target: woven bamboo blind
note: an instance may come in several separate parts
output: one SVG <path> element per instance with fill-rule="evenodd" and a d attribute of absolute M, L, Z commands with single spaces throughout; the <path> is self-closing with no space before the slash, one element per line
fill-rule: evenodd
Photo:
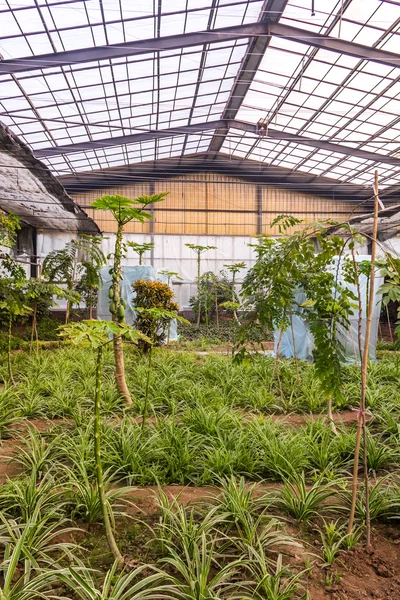
<path fill-rule="evenodd" d="M 165 191 L 170 192 L 165 201 L 154 206 L 152 223 L 130 223 L 125 227 L 125 232 L 164 234 L 252 236 L 261 233 L 279 234 L 277 228 L 270 228 L 270 224 L 278 214 L 290 214 L 308 223 L 329 218 L 341 221 L 346 220 L 353 209 L 353 205 L 279 187 L 252 183 L 233 177 L 212 173 L 188 174 L 154 182 L 136 183 L 74 194 L 74 198 L 97 223 L 102 231 L 109 234 L 116 231 L 115 223 L 110 215 L 101 211 L 95 211 L 88 206 L 94 199 L 104 194 L 118 194 L 133 198 L 143 194 L 148 195 Z M 305 226 L 301 223 L 297 228 Z"/>

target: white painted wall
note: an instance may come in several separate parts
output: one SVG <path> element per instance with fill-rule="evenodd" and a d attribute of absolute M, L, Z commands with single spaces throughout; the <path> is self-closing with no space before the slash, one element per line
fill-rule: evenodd
<path fill-rule="evenodd" d="M 144 255 L 143 260 L 144 264 L 152 264 L 157 269 L 167 269 L 178 273 L 183 278 L 182 282 L 173 282 L 173 288 L 179 305 L 183 308 L 187 308 L 189 297 L 196 294 L 197 261 L 196 255 L 193 251 L 185 246 L 186 243 L 216 246 L 217 250 L 209 250 L 202 255 L 201 272 L 211 271 L 217 273 L 223 269 L 223 265 L 243 261 L 250 267 L 255 263 L 255 254 L 248 244 L 255 243 L 254 238 L 237 236 L 203 236 L 155 235 L 153 241 L 150 235 L 132 234 L 126 233 L 123 241 L 133 241 L 140 243 L 154 241 L 155 245 L 152 255 L 149 251 Z M 38 233 L 37 240 L 38 254 L 42 261 L 51 250 L 64 248 L 66 243 L 75 237 L 73 233 L 51 232 Z M 115 240 L 115 234 L 104 235 L 102 247 L 106 256 L 113 251 Z M 128 249 L 128 255 L 122 264 L 131 265 L 138 265 L 138 256 L 132 249 Z M 246 271 L 242 270 L 237 277 L 239 285 Z M 65 307 L 60 302 L 60 308 Z"/>

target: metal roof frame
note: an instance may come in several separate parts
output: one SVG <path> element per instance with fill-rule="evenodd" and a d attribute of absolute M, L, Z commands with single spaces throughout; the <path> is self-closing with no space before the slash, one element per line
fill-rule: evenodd
<path fill-rule="evenodd" d="M 0 99 L 7 122 L 57 174 L 113 168 L 117 165 L 139 160 L 145 164 L 169 155 L 189 164 L 194 153 L 216 163 L 227 153 L 238 163 L 259 160 L 264 167 L 304 172 L 311 188 L 328 175 L 333 189 L 356 182 L 368 187 L 373 168 L 379 167 L 386 195 L 396 194 L 400 188 L 400 121 L 396 85 L 400 83 L 400 55 L 397 50 L 400 4 L 382 0 L 377 9 L 373 1 L 365 0 L 363 9 L 352 10 L 356 0 L 343 0 L 340 9 L 318 7 L 316 21 L 309 17 L 309 3 L 305 0 L 232 0 L 223 4 L 218 0 L 205 0 L 203 5 L 179 10 L 167 0 L 156 3 L 152 14 L 124 13 L 122 0 L 113 0 L 120 13 L 110 15 L 101 0 L 64 0 L 60 2 L 32 0 L 32 6 L 3 9 L 0 13 L 15 20 L 18 29 L 0 32 L 0 44 L 20 39 L 30 51 L 0 61 Z M 144 25 L 148 21 L 153 23 L 153 37 L 129 41 L 129 25 Z M 75 11 L 78 4 L 83 16 L 76 25 L 57 21 L 60 10 Z M 82 47 L 70 49 L 64 41 L 83 30 L 89 32 Z M 360 76 L 372 81 L 376 71 L 383 85 L 371 88 L 359 82 Z M 51 47 L 52 52 L 37 52 L 34 45 L 37 35 Z M 168 34 L 166 24 L 172 21 L 181 22 L 183 33 Z M 282 71 L 273 64 L 275 55 L 288 58 Z M 264 122 L 268 135 L 257 137 L 257 121 Z M 26 27 L 28 11 L 35 11 L 36 25 Z M 92 21 L 87 6 L 98 7 L 98 20 Z M 185 28 L 190 15 L 205 25 L 192 25 Z M 45 92 L 35 90 L 37 80 L 43 81 Z M 190 55 L 194 68 L 181 67 Z M 391 10 L 384 13 L 389 26 L 379 14 L 390 4 Z M 233 24 L 225 26 L 224 14 L 228 14 Z M 172 60 L 170 70 L 162 66 Z M 219 65 L 211 77 L 212 65 Z M 120 28 L 117 38 L 112 28 Z M 252 118 L 243 118 L 246 110 Z"/>

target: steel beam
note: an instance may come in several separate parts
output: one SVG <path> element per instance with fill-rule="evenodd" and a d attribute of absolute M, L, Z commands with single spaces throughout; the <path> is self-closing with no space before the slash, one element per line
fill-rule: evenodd
<path fill-rule="evenodd" d="M 0 61 L 0 74 L 8 74 L 83 63 L 151 53 L 171 50 L 184 47 L 188 47 L 212 43 L 217 43 L 244 38 L 262 36 L 266 36 L 268 32 L 268 26 L 266 22 L 257 22 L 240 25 L 215 29 L 208 31 L 203 31 L 167 36 L 117 44 L 85 48 L 75 50 L 11 59 Z"/>
<path fill-rule="evenodd" d="M 381 63 L 393 67 L 400 67 L 400 54 L 395 53 L 367 46 L 337 38 L 320 34 L 310 31 L 280 23 L 270 23 L 270 30 L 271 35 L 296 42 L 328 50 L 333 52 L 352 56 L 361 59 Z"/>
<path fill-rule="evenodd" d="M 223 119 L 214 121 L 193 124 L 169 129 L 153 130 L 125 136 L 121 136 L 60 146 L 39 149 L 33 152 L 37 158 L 42 158 L 71 153 L 89 151 L 97 149 L 136 143 L 151 140 L 207 131 L 215 131 L 214 138 L 218 135 L 217 131 L 227 131 L 231 129 L 256 134 L 256 125 L 235 119 Z M 400 166 L 400 158 L 370 152 L 323 140 L 319 140 L 269 128 L 264 139 L 283 140 L 289 142 L 308 146 L 319 149 L 335 152 L 349 156 L 355 156 L 367 160 L 393 165 Z"/>
<path fill-rule="evenodd" d="M 400 159 L 395 157 L 366 151 L 336 143 L 322 140 L 319 140 L 274 129 L 268 128 L 265 139 L 283 140 L 288 142 L 310 146 L 315 148 L 343 154 L 349 156 L 354 156 L 371 161 L 394 165 L 400 165 Z M 230 127 L 239 130 L 256 134 L 256 125 L 245 122 L 235 120 L 230 122 Z"/>
<path fill-rule="evenodd" d="M 217 129 L 226 125 L 226 121 L 221 120 L 206 122 L 166 129 L 150 130 L 139 133 L 123 136 L 119 136 L 90 141 L 38 149 L 33 151 L 37 158 L 42 158 L 78 152 L 92 151 L 97 149 L 136 143 L 157 139 L 165 138 L 182 135 Z"/>
<path fill-rule="evenodd" d="M 250 40 L 244 57 L 229 96 L 222 118 L 227 119 L 234 119 L 238 112 L 249 89 L 271 40 L 271 36 L 262 36 Z M 263 7 L 260 14 L 259 22 L 271 24 L 279 20 L 289 0 L 265 0 Z M 220 150 L 228 132 L 227 128 L 220 128 L 215 134 L 210 144 L 208 154 L 208 158 L 213 159 Z"/>
<path fill-rule="evenodd" d="M 204 31 L 188 33 L 110 45 L 94 47 L 12 59 L 0 60 L 0 74 L 9 74 L 70 65 L 170 50 L 179 48 L 246 38 L 262 38 L 261 41 L 253 41 L 243 61 L 236 85 L 246 88 L 250 84 L 246 78 L 253 75 L 262 58 L 271 36 L 275 36 L 301 43 L 317 47 L 394 67 L 400 67 L 400 55 L 395 53 L 320 34 L 273 21 L 275 17 L 279 18 L 279 5 L 285 5 L 287 0 L 272 0 L 272 4 L 277 4 L 277 9 L 272 11 L 273 16 L 265 10 L 266 19 L 258 22 Z M 227 110 L 231 111 L 228 116 L 232 118 L 234 111 L 238 109 L 243 95 L 232 93 Z"/>
<path fill-rule="evenodd" d="M 62 176 L 58 178 L 70 194 L 82 191 L 107 187 L 124 185 L 139 181 L 166 180 L 177 175 L 209 172 L 228 175 L 256 183 L 275 185 L 281 188 L 307 192 L 312 195 L 327 197 L 339 201 L 346 201 L 357 203 L 370 197 L 370 187 L 363 186 L 349 183 L 338 186 L 339 181 L 326 178 L 319 178 L 318 182 L 314 182 L 314 176 L 308 173 L 294 172 L 290 169 L 270 165 L 256 161 L 239 159 L 223 154 L 218 155 L 216 161 L 207 161 L 206 153 L 187 155 L 188 163 L 179 164 L 180 158 L 172 158 L 146 162 L 127 166 L 84 172 Z"/>

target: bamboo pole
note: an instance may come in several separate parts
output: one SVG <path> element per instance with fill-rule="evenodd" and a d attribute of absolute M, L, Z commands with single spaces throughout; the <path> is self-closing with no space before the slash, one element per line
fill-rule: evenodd
<path fill-rule="evenodd" d="M 369 487 L 367 457 L 367 438 L 366 415 L 366 392 L 368 361 L 373 309 L 373 303 L 375 283 L 375 269 L 377 238 L 379 202 L 378 195 L 378 172 L 376 169 L 374 181 L 374 215 L 372 241 L 371 256 L 371 263 L 369 283 L 369 300 L 367 308 L 367 318 L 364 345 L 361 366 L 361 392 L 360 407 L 358 413 L 358 417 L 356 443 L 354 461 L 353 478 L 352 501 L 348 527 L 349 532 L 353 529 L 356 500 L 359 456 L 361 432 L 363 433 L 363 460 L 366 503 L 366 527 L 367 547 L 371 547 L 370 515 L 369 512 Z"/>

